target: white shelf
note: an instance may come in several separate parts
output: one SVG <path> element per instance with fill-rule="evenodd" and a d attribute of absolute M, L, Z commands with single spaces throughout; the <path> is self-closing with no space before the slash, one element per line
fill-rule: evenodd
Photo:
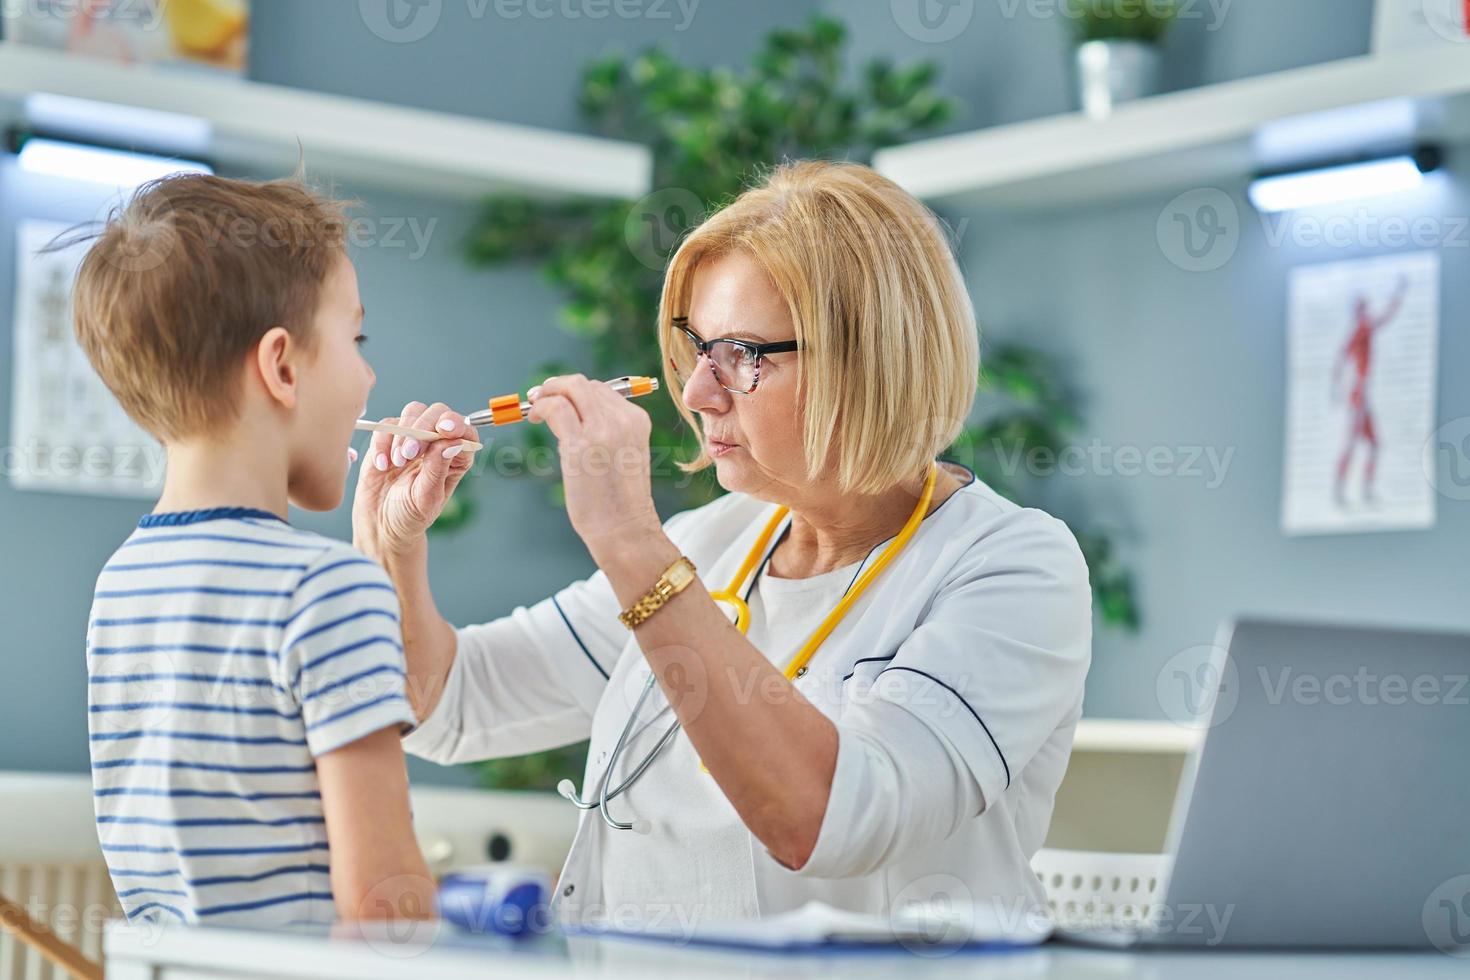
<path fill-rule="evenodd" d="M 641 145 L 322 94 L 237 79 L 128 67 L 12 43 L 0 44 L 0 96 L 11 100 L 10 121 L 16 121 L 19 98 L 36 91 L 189 115 L 207 120 L 214 129 L 213 159 L 217 162 L 283 173 L 293 170 L 302 151 L 309 171 L 382 187 L 459 197 L 475 196 L 496 190 L 514 190 L 540 196 L 640 197 L 650 189 L 652 163 L 648 149 Z"/>
<path fill-rule="evenodd" d="M 1195 748 L 1202 739 L 1204 729 L 1183 727 L 1171 722 L 1086 718 L 1079 721 L 1074 738 L 1074 752 L 1157 754 L 1170 755 L 1183 755 Z"/>
<path fill-rule="evenodd" d="M 1372 145 L 1418 140 L 1470 141 L 1470 46 L 1448 45 L 1388 55 L 1360 57 L 1154 97 L 1124 106 L 1104 121 L 1073 114 L 926 140 L 878 152 L 875 167 L 918 196 L 935 203 L 988 209 L 1057 207 L 1244 178 L 1259 170 L 1308 162 Z"/>

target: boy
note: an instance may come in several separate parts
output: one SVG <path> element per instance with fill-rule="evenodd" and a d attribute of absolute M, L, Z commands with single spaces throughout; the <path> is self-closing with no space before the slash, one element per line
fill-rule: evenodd
<path fill-rule="evenodd" d="M 88 629 L 89 726 L 98 831 L 114 884 L 130 919 L 258 925 L 433 914 L 433 886 L 413 836 L 400 735 L 415 723 L 405 692 L 397 599 L 382 569 L 347 545 L 290 526 L 287 501 L 309 510 L 327 511 L 339 505 L 353 452 L 347 445 L 376 377 L 358 349 L 363 311 L 344 241 L 343 208 L 290 181 L 256 184 L 204 176 L 178 176 L 146 185 L 105 225 L 79 270 L 75 296 L 77 336 L 98 373 L 131 416 L 165 444 L 168 466 L 162 498 L 100 573 Z"/>

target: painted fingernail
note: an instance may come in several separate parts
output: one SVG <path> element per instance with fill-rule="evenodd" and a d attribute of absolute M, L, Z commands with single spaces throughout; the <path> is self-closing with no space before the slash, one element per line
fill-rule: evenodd
<path fill-rule="evenodd" d="M 392 462 L 395 467 L 400 467 L 404 466 L 406 461 L 400 449 L 394 449 L 392 455 Z"/>
<path fill-rule="evenodd" d="M 463 451 L 463 444 L 459 444 L 444 450 L 442 454 L 443 458 L 447 459 L 451 459 L 458 455 Z"/>
<path fill-rule="evenodd" d="M 379 453 L 375 460 L 375 466 L 379 471 L 386 472 L 389 468 L 389 459 L 385 454 Z"/>
<path fill-rule="evenodd" d="M 443 418 L 438 422 L 437 427 L 438 430 L 446 432 L 452 431 L 456 428 L 457 424 L 453 419 L 447 418 Z"/>
<path fill-rule="evenodd" d="M 420 443 L 415 438 L 409 438 L 405 440 L 402 449 L 402 453 L 405 459 L 412 459 L 417 457 L 421 447 Z"/>
<path fill-rule="evenodd" d="M 347 456 L 350 464 L 352 463 L 356 463 L 359 457 L 358 452 L 353 448 L 349 447 L 347 451 Z"/>

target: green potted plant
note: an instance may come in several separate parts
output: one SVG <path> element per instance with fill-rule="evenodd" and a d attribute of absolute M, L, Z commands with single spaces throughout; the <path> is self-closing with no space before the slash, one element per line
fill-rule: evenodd
<path fill-rule="evenodd" d="M 1105 118 L 1117 104 L 1159 93 L 1161 88 L 1163 59 L 1160 44 L 1179 13 L 1179 0 L 1078 0 L 1071 13 L 1076 41 L 1075 61 L 1080 107 L 1091 118 Z"/>

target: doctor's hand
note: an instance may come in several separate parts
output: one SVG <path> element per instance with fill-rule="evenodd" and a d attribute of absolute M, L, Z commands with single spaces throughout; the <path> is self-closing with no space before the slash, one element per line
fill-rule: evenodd
<path fill-rule="evenodd" d="M 353 544 L 370 556 L 382 562 L 413 554 L 425 546 L 428 527 L 437 519 L 473 462 L 474 452 L 464 451 L 464 441 L 479 441 L 475 431 L 443 403 L 410 402 L 398 417 L 381 421 L 441 432 L 445 438 L 431 443 L 385 433 L 374 433 L 369 449 L 362 458 L 353 507 Z"/>
<path fill-rule="evenodd" d="M 546 424 L 557 438 L 569 520 L 597 561 L 602 549 L 617 548 L 646 534 L 662 532 L 651 491 L 649 442 L 652 423 L 646 411 L 602 383 L 579 374 L 550 378 L 527 394 L 532 406 L 529 421 Z"/>

